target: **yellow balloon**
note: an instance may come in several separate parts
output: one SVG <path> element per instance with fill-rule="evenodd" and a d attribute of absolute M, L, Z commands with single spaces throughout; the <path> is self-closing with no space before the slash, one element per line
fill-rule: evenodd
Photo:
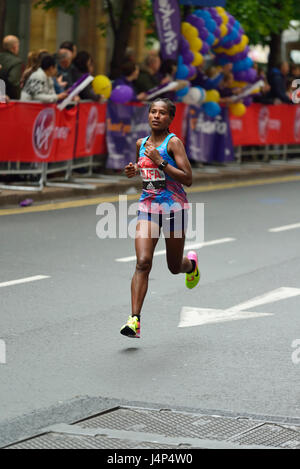
<path fill-rule="evenodd" d="M 220 27 L 221 34 L 221 38 L 225 37 L 228 33 L 228 29 L 226 25 L 224 24 L 223 23 Z"/>
<path fill-rule="evenodd" d="M 181 31 L 184 36 L 190 29 L 191 27 L 191 24 L 187 22 L 182 22 L 181 27 Z"/>
<path fill-rule="evenodd" d="M 109 99 L 110 96 L 112 91 L 112 84 L 111 80 L 107 77 L 103 75 L 100 75 L 96 76 L 92 83 L 93 89 L 97 95 L 98 94 L 99 94 L 103 96 L 104 98 Z"/>
<path fill-rule="evenodd" d="M 227 25 L 229 21 L 229 17 L 227 16 L 226 11 L 224 14 L 220 14 L 221 17 L 223 21 L 223 24 Z"/>
<path fill-rule="evenodd" d="M 242 103 L 241 102 L 239 103 L 235 103 L 229 106 L 230 110 L 231 113 L 236 117 L 241 117 L 245 114 L 247 110 L 246 106 Z"/>
<path fill-rule="evenodd" d="M 186 39 L 190 40 L 198 38 L 199 33 L 197 28 L 193 26 L 189 26 L 191 27 L 183 34 Z"/>
<path fill-rule="evenodd" d="M 237 88 L 235 87 L 242 88 L 244 87 L 249 84 L 247 82 L 239 81 L 234 81 L 236 80 L 233 81 L 231 86 L 228 87 L 233 88 Z"/>
<path fill-rule="evenodd" d="M 219 6 L 215 8 L 216 10 L 219 14 L 220 15 L 224 14 L 225 13 L 226 13 L 225 9 L 222 7 Z"/>
<path fill-rule="evenodd" d="M 189 41 L 190 47 L 193 52 L 197 52 L 201 50 L 203 46 L 203 43 L 201 39 L 199 38 L 193 38 L 193 39 Z"/>
<path fill-rule="evenodd" d="M 194 54 L 194 61 L 192 63 L 193 66 L 198 66 L 202 65 L 202 64 L 204 60 L 203 55 L 201 53 L 197 52 L 193 52 Z"/>
<path fill-rule="evenodd" d="M 230 56 L 234 56 L 235 55 L 239 52 L 239 48 L 237 46 L 233 46 L 232 48 L 226 50 L 226 54 Z"/>
<path fill-rule="evenodd" d="M 218 103 L 220 100 L 220 93 L 216 90 L 209 90 L 207 91 L 206 92 L 206 97 L 205 102 L 214 102 Z"/>

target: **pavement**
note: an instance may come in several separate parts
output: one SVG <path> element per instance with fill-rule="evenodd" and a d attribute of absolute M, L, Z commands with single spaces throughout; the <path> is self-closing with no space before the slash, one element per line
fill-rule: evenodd
<path fill-rule="evenodd" d="M 167 449 L 187 455 L 190 451 L 200 449 L 300 449 L 300 418 L 257 415 L 242 413 L 222 413 L 216 410 L 204 411 L 200 409 L 178 408 L 144 402 L 132 402 L 108 400 L 104 401 L 87 398 L 61 410 L 61 418 L 53 421 L 53 425 L 43 428 L 44 415 L 34 415 L 34 426 L 28 416 L 27 421 L 14 422 L 14 427 L 18 424 L 20 428 L 18 438 L 9 439 L 10 428 L 4 424 L 0 425 L 0 438 L 5 437 L 1 447 L 9 449 L 105 449 L 132 450 L 150 449 L 160 451 Z M 45 187 L 42 192 L 30 191 L 2 190 L 0 194 L 0 210 L 18 206 L 22 200 L 31 198 L 34 205 L 60 200 L 90 197 L 103 194 L 138 193 L 141 186 L 139 179 L 128 180 L 121 173 L 95 175 L 91 179 L 80 178 L 79 184 L 92 184 L 90 188 L 58 187 Z M 215 184 L 223 185 L 239 181 L 271 182 L 278 178 L 300 179 L 300 160 L 293 160 L 286 162 L 235 164 L 220 166 L 193 168 L 194 186 L 209 190 L 209 186 Z M 144 459 L 136 460 L 136 466 L 151 463 L 144 455 Z M 53 412 L 48 408 L 48 416 Z"/>
<path fill-rule="evenodd" d="M 87 197 L 93 197 L 97 195 L 108 194 L 119 194 L 139 192 L 141 189 L 141 183 L 139 178 L 127 179 L 123 173 L 109 172 L 98 174 L 88 178 L 79 175 L 75 180 L 67 182 L 60 180 L 50 180 L 51 186 L 44 187 L 42 191 L 37 191 L 35 187 L 30 191 L 30 185 L 24 190 L 3 189 L 0 182 L 0 208 L 5 207 L 16 207 L 23 201 L 27 199 L 31 199 L 33 204 L 38 204 L 46 202 Z M 219 184 L 256 179 L 261 179 L 300 175 L 300 159 L 293 159 L 285 162 L 281 161 L 275 161 L 268 163 L 246 163 L 242 164 L 234 163 L 217 166 L 206 166 L 193 168 L 193 186 L 208 186 L 212 184 Z M 16 185 L 24 186 L 24 183 L 17 183 Z"/>

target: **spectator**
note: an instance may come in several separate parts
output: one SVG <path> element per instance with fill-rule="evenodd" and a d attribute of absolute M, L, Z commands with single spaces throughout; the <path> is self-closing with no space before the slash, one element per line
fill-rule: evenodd
<path fill-rule="evenodd" d="M 94 68 L 92 58 L 90 54 L 85 51 L 80 51 L 76 56 L 73 62 L 72 73 L 72 83 L 74 83 L 80 79 L 83 75 L 88 74 L 93 74 Z M 80 98 L 84 100 L 91 100 L 97 102 L 101 101 L 102 97 L 101 95 L 95 93 L 93 89 L 92 84 L 90 84 L 79 94 Z"/>
<path fill-rule="evenodd" d="M 0 73 L 0 79 L 4 80 L 6 85 L 7 95 L 12 99 L 20 99 L 21 90 L 20 83 L 22 72 L 22 60 L 18 57 L 20 45 L 19 39 L 17 37 L 9 35 L 3 39 L 3 48 L 4 52 L 0 53 L 0 62 L 2 66 Z"/>
<path fill-rule="evenodd" d="M 4 90 L 3 87 L 3 83 L 0 83 L 0 104 L 8 104 L 9 100 L 10 101 L 9 97 L 5 94 L 6 92 L 6 85 L 4 85 Z M 0 70 L 2 69 L 2 65 L 0 63 Z"/>
<path fill-rule="evenodd" d="M 60 49 L 66 49 L 70 51 L 71 51 L 72 55 L 72 59 L 74 60 L 77 54 L 77 47 L 73 42 L 69 41 L 65 41 L 60 45 Z"/>
<path fill-rule="evenodd" d="M 144 63 L 144 67 L 141 69 L 140 74 L 138 78 L 134 83 L 137 90 L 137 93 L 146 92 L 153 88 L 157 87 L 160 83 L 158 73 L 160 69 L 161 65 L 161 60 L 158 54 L 151 51 L 147 56 Z"/>
<path fill-rule="evenodd" d="M 32 51 L 28 53 L 26 66 L 21 78 L 21 89 L 23 89 L 25 85 L 26 82 L 32 73 L 36 71 L 39 68 L 40 62 L 39 52 L 36 51 Z"/>
<path fill-rule="evenodd" d="M 271 88 L 267 80 L 267 78 L 264 69 L 257 64 L 255 64 L 254 67 L 257 71 L 258 75 L 258 80 L 262 80 L 264 83 L 261 87 L 259 93 L 254 95 L 253 98 L 253 102 L 256 102 L 264 104 L 273 104 L 273 99 L 271 95 Z"/>
<path fill-rule="evenodd" d="M 145 92 L 142 92 L 137 94 L 137 90 L 134 84 L 134 82 L 138 79 L 140 72 L 139 66 L 132 62 L 126 62 L 122 67 L 122 76 L 116 79 L 113 84 L 113 88 L 120 85 L 124 85 L 128 86 L 132 89 L 134 94 L 132 100 L 133 101 L 142 101 L 146 99 L 147 95 Z"/>
<path fill-rule="evenodd" d="M 65 92 L 58 94 L 55 93 L 53 78 L 57 75 L 57 70 L 55 60 L 53 56 L 49 55 L 44 55 L 41 61 L 41 66 L 37 71 L 33 72 L 27 81 L 21 95 L 21 99 L 24 101 L 37 101 L 45 103 L 54 103 L 67 97 L 67 93 Z"/>
<path fill-rule="evenodd" d="M 72 66 L 73 58 L 73 54 L 69 49 L 61 48 L 58 53 L 57 59 L 57 63 L 58 77 L 62 77 L 62 81 L 65 83 L 68 88 L 72 85 L 72 72 L 73 64 Z"/>
<path fill-rule="evenodd" d="M 275 104 L 283 102 L 284 103 L 292 103 L 292 102 L 288 95 L 287 90 L 287 79 L 290 69 L 288 62 L 282 62 L 278 67 L 274 67 L 270 72 L 268 79 L 271 89 L 270 94 Z"/>

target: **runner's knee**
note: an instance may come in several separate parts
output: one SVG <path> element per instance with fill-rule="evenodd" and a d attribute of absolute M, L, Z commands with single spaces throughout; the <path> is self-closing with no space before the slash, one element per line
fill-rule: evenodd
<path fill-rule="evenodd" d="M 168 264 L 168 268 L 170 272 L 174 275 L 179 275 L 177 274 L 181 273 L 181 265 L 172 264 Z"/>
<path fill-rule="evenodd" d="M 150 257 L 146 256 L 143 256 L 138 258 L 136 266 L 136 270 L 139 272 L 150 272 L 152 267 L 152 260 Z"/>

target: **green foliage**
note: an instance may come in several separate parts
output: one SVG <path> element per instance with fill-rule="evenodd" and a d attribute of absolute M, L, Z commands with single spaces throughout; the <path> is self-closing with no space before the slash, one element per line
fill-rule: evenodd
<path fill-rule="evenodd" d="M 300 4 L 299 0 L 245 0 L 241 1 L 231 0 L 227 0 L 227 4 L 226 8 L 235 18 L 239 20 L 244 28 L 246 33 L 249 37 L 252 44 L 269 44 L 271 35 L 275 34 L 279 34 L 283 31 L 288 28 L 291 20 L 300 20 Z"/>
<path fill-rule="evenodd" d="M 78 7 L 85 7 L 89 6 L 90 2 L 90 0 L 38 0 L 35 5 L 37 7 L 42 6 L 45 10 L 49 10 L 53 8 L 61 8 L 67 13 L 71 15 L 73 15 Z"/>

